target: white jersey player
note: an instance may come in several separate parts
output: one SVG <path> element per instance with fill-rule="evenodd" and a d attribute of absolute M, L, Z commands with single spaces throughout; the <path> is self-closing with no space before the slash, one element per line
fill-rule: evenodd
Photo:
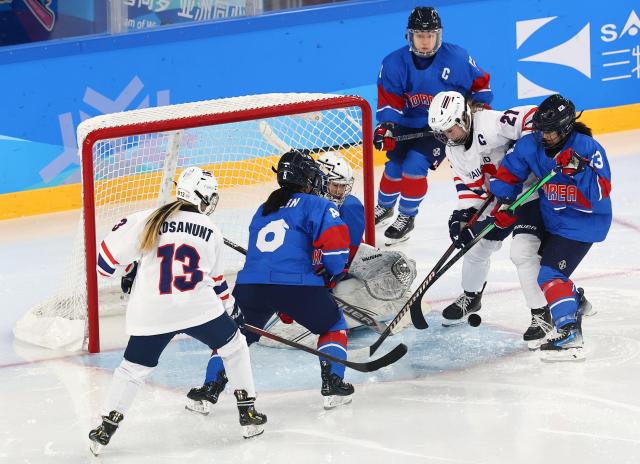
<path fill-rule="evenodd" d="M 463 228 L 489 195 L 488 178 L 495 174 L 499 165 L 505 154 L 518 138 L 532 130 L 531 119 L 536 110 L 535 106 L 515 107 L 505 111 L 481 110 L 473 112 L 463 96 L 457 92 L 450 91 L 437 94 L 432 101 L 429 114 L 429 123 L 436 136 L 446 142 L 446 156 L 454 172 L 454 180 L 458 196 L 458 203 L 449 220 L 451 240 L 460 247 L 474 238 L 473 228 Z M 544 314 L 548 314 L 546 299 L 536 281 L 541 261 L 538 252 L 541 241 L 540 230 L 528 227 L 527 220 L 528 214 L 539 214 L 538 196 L 534 193 L 518 211 L 519 220 L 513 228 L 514 239 L 510 251 L 511 259 L 516 266 L 525 301 L 532 311 L 532 325 L 523 336 L 529 342 L 533 349 L 550 329 Z M 453 325 L 464 320 L 466 315 L 481 309 L 481 299 L 490 265 L 490 255 L 501 248 L 501 240 L 513 230 L 496 227 L 463 256 L 462 285 L 464 292 L 458 299 L 444 310 L 445 325 Z M 531 176 L 524 185 L 525 189 L 534 183 L 535 179 Z"/>
<path fill-rule="evenodd" d="M 101 447 L 107 445 L 130 407 L 137 391 L 156 366 L 163 350 L 176 334 L 185 333 L 217 350 L 224 360 L 234 389 L 245 437 L 262 433 L 262 426 L 267 417 L 254 410 L 255 390 L 247 344 L 230 315 L 234 305 L 222 272 L 221 254 L 224 240 L 209 216 L 214 210 L 218 202 L 217 182 L 213 174 L 196 167 L 189 167 L 183 171 L 178 180 L 176 190 L 176 200 L 157 209 L 138 212 L 120 220 L 100 244 L 97 271 L 102 278 L 112 278 L 120 275 L 121 270 L 128 272 L 122 280 L 123 292 L 131 292 L 126 315 L 126 329 L 129 339 L 122 363 L 115 371 L 106 403 L 107 415 L 103 416 L 102 424 L 90 432 L 91 449 L 96 455 Z"/>
<path fill-rule="evenodd" d="M 342 308 L 349 329 L 365 325 L 378 332 L 386 328 L 380 321 L 395 316 L 410 296 L 409 288 L 416 276 L 415 262 L 399 251 L 379 250 L 361 243 L 365 224 L 364 207 L 358 198 L 350 194 L 354 183 L 353 171 L 346 159 L 333 151 L 321 155 L 317 162 L 327 178 L 323 196 L 336 204 L 342 220 L 348 226 L 350 237 L 350 253 L 348 277 L 339 282 L 332 292 L 338 304 Z M 272 332 L 315 348 L 317 337 L 300 325 L 285 318 L 274 317 L 267 326 Z M 407 317 L 394 327 L 395 334 L 410 324 L 409 312 Z M 263 337 L 259 343 L 269 346 L 283 346 Z M 424 306 L 423 313 L 428 311 L 428 306 Z"/>

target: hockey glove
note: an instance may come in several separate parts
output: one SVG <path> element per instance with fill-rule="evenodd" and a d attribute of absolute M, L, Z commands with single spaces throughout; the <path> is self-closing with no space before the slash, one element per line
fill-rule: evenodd
<path fill-rule="evenodd" d="M 556 166 L 562 173 L 568 176 L 574 176 L 579 173 L 584 171 L 587 164 L 588 164 L 588 160 L 582 157 L 571 148 L 569 148 L 562 151 L 555 156 Z"/>
<path fill-rule="evenodd" d="M 503 229 L 508 229 L 512 227 L 517 220 L 517 216 L 512 212 L 508 211 L 509 204 L 503 204 L 499 201 L 495 206 L 491 213 L 495 220 L 496 227 Z"/>
<path fill-rule="evenodd" d="M 394 149 L 396 145 L 396 142 L 394 138 L 394 124 L 389 122 L 385 122 L 378 125 L 374 132 L 373 144 L 376 149 L 386 151 L 390 151 Z"/>
<path fill-rule="evenodd" d="M 127 273 L 121 278 L 121 289 L 123 293 L 130 294 L 137 272 L 138 265 L 137 261 L 133 261 L 131 270 Z"/>
<path fill-rule="evenodd" d="M 454 210 L 450 217 L 448 222 L 449 228 L 450 237 L 453 243 L 455 243 L 459 240 L 459 236 L 462 230 L 469 221 L 473 215 L 477 212 L 477 209 L 473 208 Z"/>
<path fill-rule="evenodd" d="M 229 315 L 234 321 L 238 327 L 240 327 L 245 324 L 244 323 L 244 317 L 238 304 L 234 303 L 233 309 Z"/>
<path fill-rule="evenodd" d="M 481 224 L 478 222 L 473 226 L 468 228 L 462 229 L 457 238 L 453 242 L 456 248 L 462 248 L 466 246 L 475 238 L 477 234 L 475 230 L 475 225 Z M 481 228 L 478 230 L 482 230 Z"/>
<path fill-rule="evenodd" d="M 294 319 L 285 313 L 281 312 L 277 312 L 277 314 L 281 321 L 285 324 L 292 324 L 294 321 Z"/>
<path fill-rule="evenodd" d="M 348 269 L 345 268 L 343 271 L 337 274 L 330 276 L 328 276 L 328 274 L 324 273 L 325 283 L 325 287 L 331 290 L 342 280 L 347 276 Z"/>

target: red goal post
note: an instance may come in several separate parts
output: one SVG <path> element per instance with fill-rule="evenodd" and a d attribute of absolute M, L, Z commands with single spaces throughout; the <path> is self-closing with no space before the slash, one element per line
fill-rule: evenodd
<path fill-rule="evenodd" d="M 100 316 L 113 305 L 125 307 L 126 299 L 119 290 L 119 281 L 106 285 L 98 283 L 96 273 L 97 245 L 118 219 L 136 211 L 156 206 L 172 199 L 173 181 L 182 169 L 190 165 L 205 166 L 213 171 L 220 184 L 220 205 L 212 217 L 225 236 L 245 247 L 248 236 L 248 225 L 251 215 L 276 185 L 271 169 L 281 154 L 292 148 L 303 150 L 315 156 L 330 151 L 338 152 L 346 158 L 357 173 L 354 192 L 365 204 L 365 242 L 375 244 L 373 213 L 374 205 L 372 130 L 372 112 L 367 101 L 357 96 L 288 93 L 245 96 L 137 110 L 100 116 L 84 121 L 78 128 L 78 141 L 81 160 L 83 202 L 80 244 L 73 253 L 69 272 L 76 274 L 60 293 L 30 312 L 14 329 L 17 338 L 45 346 L 78 349 L 78 335 L 67 334 L 60 324 L 72 323 L 74 333 L 84 326 L 82 340 L 89 352 L 100 352 Z M 240 269 L 244 258 L 229 248 L 223 258 L 230 274 Z M 47 330 L 50 321 L 56 328 L 53 342 L 41 333 L 33 334 L 28 332 Z M 84 269 L 84 276 L 78 276 L 78 268 Z"/>

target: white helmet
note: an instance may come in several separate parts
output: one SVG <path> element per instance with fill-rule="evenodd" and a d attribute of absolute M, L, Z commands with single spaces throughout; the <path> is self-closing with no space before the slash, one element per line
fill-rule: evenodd
<path fill-rule="evenodd" d="M 470 135 L 471 123 L 471 110 L 463 95 L 455 91 L 444 91 L 435 95 L 430 105 L 428 119 L 429 125 L 434 132 L 434 137 L 450 146 L 460 145 L 465 143 Z M 464 131 L 464 136 L 454 140 L 448 138 L 444 133 L 456 125 Z"/>
<path fill-rule="evenodd" d="M 320 168 L 326 177 L 326 185 L 323 189 L 322 196 L 332 201 L 339 207 L 351 192 L 354 181 L 353 170 L 347 161 L 341 156 L 334 152 L 328 152 L 321 155 L 317 161 Z"/>
<path fill-rule="evenodd" d="M 193 166 L 185 169 L 180 175 L 176 184 L 176 198 L 180 199 L 197 206 L 200 212 L 209 215 L 214 211 L 218 202 L 218 183 L 213 173 L 209 171 L 205 171 L 198 167 Z"/>

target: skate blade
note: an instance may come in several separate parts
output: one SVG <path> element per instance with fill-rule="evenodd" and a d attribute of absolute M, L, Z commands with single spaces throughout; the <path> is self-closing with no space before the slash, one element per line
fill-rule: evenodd
<path fill-rule="evenodd" d="M 210 412 L 210 407 L 209 402 L 205 401 L 201 401 L 189 399 L 187 399 L 187 403 L 185 405 L 185 409 L 189 411 L 203 415 L 207 416 Z"/>
<path fill-rule="evenodd" d="M 446 320 L 442 322 L 442 326 L 445 327 L 452 327 L 469 324 L 468 323 L 466 318 L 461 318 L 463 319 L 455 320 Z"/>
<path fill-rule="evenodd" d="M 540 351 L 540 360 L 547 363 L 560 362 L 582 362 L 586 360 L 586 357 L 583 348 L 573 347 L 575 348 L 571 348 L 562 350 L 546 350 Z"/>
<path fill-rule="evenodd" d="M 349 396 L 344 396 L 332 395 L 324 397 L 324 402 L 323 406 L 325 410 L 329 410 L 339 406 L 351 403 L 352 399 L 351 395 Z"/>
<path fill-rule="evenodd" d="M 597 309 L 594 309 L 590 302 L 587 301 L 583 306 L 578 308 L 578 313 L 584 317 L 590 317 L 596 314 L 597 314 Z"/>
<path fill-rule="evenodd" d="M 258 436 L 264 433 L 264 427 L 260 425 L 248 425 L 246 426 L 242 426 L 243 436 L 243 438 L 248 439 Z"/>
<path fill-rule="evenodd" d="M 528 348 L 530 351 L 534 351 L 538 350 L 545 341 L 545 340 L 544 336 L 543 338 L 534 340 L 531 340 L 527 341 Z"/>
<path fill-rule="evenodd" d="M 97 455 L 101 454 L 104 449 L 104 445 L 102 445 L 99 443 L 90 440 L 89 447 L 89 449 L 94 456 L 99 456 Z"/>
<path fill-rule="evenodd" d="M 384 238 L 384 242 L 385 246 L 389 247 L 392 246 L 402 243 L 406 241 L 410 238 L 409 234 L 406 235 L 398 239 L 394 239 L 386 237 Z"/>

